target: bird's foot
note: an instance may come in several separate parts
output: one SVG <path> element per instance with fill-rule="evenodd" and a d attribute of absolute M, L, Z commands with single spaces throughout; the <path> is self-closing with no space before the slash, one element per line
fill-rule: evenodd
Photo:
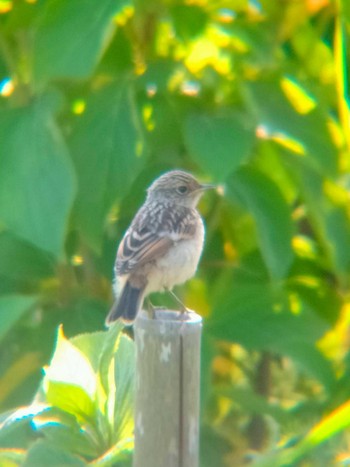
<path fill-rule="evenodd" d="M 147 302 L 147 312 L 149 319 L 154 319 L 156 318 L 155 311 L 156 309 L 148 297 Z"/>
<path fill-rule="evenodd" d="M 166 308 L 163 306 L 157 306 L 153 305 L 149 298 L 147 298 L 147 312 L 149 319 L 157 319 L 157 318 L 156 314 L 157 310 L 163 310 Z"/>
<path fill-rule="evenodd" d="M 189 313 L 189 311 L 187 307 L 185 305 L 177 296 L 172 290 L 168 289 L 167 290 L 169 293 L 173 298 L 180 306 L 181 319 L 185 320 L 187 317 Z"/>

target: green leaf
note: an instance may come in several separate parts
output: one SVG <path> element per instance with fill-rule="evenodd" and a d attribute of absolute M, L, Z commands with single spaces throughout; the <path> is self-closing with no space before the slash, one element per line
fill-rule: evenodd
<path fill-rule="evenodd" d="M 13 295 L 15 296 L 4 296 L 0 297 L 0 340 L 2 339 L 14 324 L 18 321 L 20 317 L 32 307 L 37 301 L 37 297 L 29 296 Z"/>
<path fill-rule="evenodd" d="M 304 114 L 299 113 L 293 107 L 278 85 L 278 80 L 268 82 L 261 81 L 252 83 L 246 86 L 248 99 L 251 108 L 267 137 L 274 137 L 283 144 L 283 139 L 288 144 L 292 141 L 300 148 L 304 151 L 305 155 L 297 155 L 296 158 L 302 158 L 305 163 L 325 174 L 335 175 L 337 172 L 337 149 L 332 141 L 328 127 L 327 115 L 322 113 L 317 107 L 308 113 Z"/>
<path fill-rule="evenodd" d="M 250 350 L 267 350 L 288 356 L 303 369 L 323 383 L 328 390 L 334 383 L 334 375 L 330 364 L 316 347 L 317 340 L 322 337 L 330 325 L 314 313 L 304 304 L 300 303 L 301 311 L 296 315 L 287 309 L 288 297 L 284 291 L 274 290 L 268 283 L 243 279 L 235 274 L 228 283 L 225 290 L 221 290 L 221 298 L 216 301 L 215 308 L 211 317 L 207 322 L 207 332 L 216 338 L 236 342 Z"/>
<path fill-rule="evenodd" d="M 324 217 L 325 227 L 325 231 L 328 241 L 328 246 L 336 268 L 343 274 L 348 274 L 350 267 L 350 225 L 348 213 L 348 206 L 334 206 L 328 208 Z"/>
<path fill-rule="evenodd" d="M 8 231 L 0 232 L 0 274 L 7 277 L 18 280 L 24 280 L 31 281 L 46 278 L 54 275 L 55 262 L 52 255 L 36 248 L 31 244 L 23 240 L 18 238 Z"/>
<path fill-rule="evenodd" d="M 3 224 L 15 234 L 39 248 L 58 256 L 62 254 L 63 244 L 68 218 L 73 200 L 75 189 L 75 181 L 72 167 L 65 144 L 53 118 L 54 107 L 48 99 L 43 99 L 27 107 L 0 112 L 0 173 L 5 174 L 2 178 L 0 186 L 0 224 Z"/>
<path fill-rule="evenodd" d="M 53 357 L 48 368 L 46 369 L 46 373 L 44 381 L 44 389 L 47 384 L 53 382 L 62 383 L 80 388 L 88 395 L 91 400 L 94 400 L 97 382 L 95 373 L 90 363 L 84 354 L 70 342 L 64 336 L 61 329 L 59 329 L 56 347 Z"/>
<path fill-rule="evenodd" d="M 208 17 L 204 9 L 196 5 L 186 5 L 176 4 L 171 9 L 171 13 L 174 24 L 176 34 L 183 40 L 189 40 L 201 34 L 204 30 L 208 20 Z"/>
<path fill-rule="evenodd" d="M 122 335 L 119 344 L 118 349 L 115 355 L 115 364 L 114 368 L 116 393 L 115 394 L 114 427 L 113 437 L 116 442 L 133 436 L 134 424 L 133 418 L 134 408 L 133 402 L 134 398 L 135 368 L 135 345 L 133 341 L 125 335 Z"/>
<path fill-rule="evenodd" d="M 287 273 L 293 259 L 292 241 L 293 227 L 290 208 L 287 203 L 277 185 L 270 179 L 262 173 L 256 170 L 249 168 L 242 168 L 229 178 L 227 185 L 229 197 L 244 204 L 252 215 L 256 223 L 258 232 L 258 241 L 260 245 L 262 253 L 272 277 L 278 279 L 283 278 Z"/>
<path fill-rule="evenodd" d="M 23 462 L 25 458 L 25 453 L 26 452 L 17 450 L 9 449 L 0 449 L 0 465 L 3 467 L 19 467 L 23 465 Z"/>
<path fill-rule="evenodd" d="M 48 440 L 53 445 L 58 448 L 68 450 L 72 453 L 81 455 L 93 458 L 99 456 L 101 451 L 101 447 L 96 445 L 97 444 L 91 435 L 91 430 L 86 429 L 87 425 L 86 422 L 80 425 L 77 420 L 76 416 L 58 409 L 56 406 L 45 410 L 35 416 L 32 423 L 36 430 Z"/>
<path fill-rule="evenodd" d="M 104 343 L 100 350 L 100 373 L 101 383 L 106 393 L 113 397 L 115 392 L 115 386 L 113 383 L 111 386 L 110 369 L 113 364 L 113 360 L 116 352 L 117 352 L 120 341 L 121 336 L 121 332 L 123 328 L 123 324 L 118 321 L 112 325 L 104 335 L 105 335 Z"/>
<path fill-rule="evenodd" d="M 69 340 L 70 342 L 85 355 L 92 367 L 95 372 L 99 371 L 100 363 L 103 352 L 101 349 L 104 349 L 106 341 L 106 332 L 102 331 L 97 332 L 87 333 L 78 335 Z"/>
<path fill-rule="evenodd" d="M 55 407 L 75 416 L 80 423 L 82 423 L 94 418 L 95 414 L 95 406 L 93 401 L 83 388 L 75 385 L 57 381 L 48 381 L 45 390 L 47 403 L 54 407 Z"/>
<path fill-rule="evenodd" d="M 348 1 L 346 0 L 340 0 L 341 12 L 342 15 L 345 20 L 347 21 L 349 27 L 350 23 L 350 6 Z"/>
<path fill-rule="evenodd" d="M 187 117 L 184 124 L 184 135 L 185 143 L 189 152 L 203 169 L 214 176 L 217 180 L 222 180 L 226 179 L 228 175 L 239 167 L 248 157 L 251 152 L 254 142 L 254 135 L 253 128 L 238 114 L 231 113 L 220 115 L 198 114 L 192 114 Z"/>
<path fill-rule="evenodd" d="M 0 444 L 1 448 L 16 449 L 25 449 L 32 440 L 32 429 L 31 425 L 35 410 L 31 410 L 28 408 L 20 408 L 0 415 Z"/>
<path fill-rule="evenodd" d="M 53 78 L 84 78 L 91 74 L 101 55 L 107 42 L 113 31 L 113 16 L 123 7 L 130 2 L 124 1 L 107 0 L 103 2 L 97 2 L 93 0 L 74 1 L 48 0 L 42 8 L 42 13 L 39 19 L 35 33 L 33 57 L 34 61 L 34 82 L 42 83 Z"/>
<path fill-rule="evenodd" d="M 71 454 L 64 450 L 59 448 L 44 440 L 39 440 L 32 445 L 22 466 L 23 467 L 48 467 L 46 466 L 55 467 L 85 467 L 88 465 L 83 460 Z"/>
<path fill-rule="evenodd" d="M 70 143 L 79 178 L 79 190 L 75 210 L 77 218 L 77 223 L 86 239 L 93 248 L 99 249 L 101 243 L 103 230 L 107 215 L 114 201 L 125 194 L 144 162 L 139 152 L 142 145 L 141 136 L 134 100 L 130 87 L 122 83 L 115 83 L 90 96 L 86 103 L 86 110 L 78 119 L 72 133 Z"/>
<path fill-rule="evenodd" d="M 300 185 L 308 210 L 310 219 L 315 230 L 315 236 L 321 238 L 322 241 L 334 266 L 339 273 L 347 275 L 350 267 L 350 223 L 348 213 L 348 191 L 333 183 L 328 179 L 322 176 L 315 171 L 301 166 L 298 171 Z"/>

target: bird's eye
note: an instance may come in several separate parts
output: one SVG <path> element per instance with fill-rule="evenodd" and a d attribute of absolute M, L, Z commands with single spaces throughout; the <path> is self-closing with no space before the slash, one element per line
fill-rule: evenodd
<path fill-rule="evenodd" d="M 181 186 L 180 185 L 177 189 L 177 191 L 179 194 L 183 194 L 187 193 L 188 189 L 188 187 L 184 185 Z"/>

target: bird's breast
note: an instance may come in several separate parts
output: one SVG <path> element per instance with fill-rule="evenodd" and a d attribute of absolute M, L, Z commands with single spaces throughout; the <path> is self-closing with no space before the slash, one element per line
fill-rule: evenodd
<path fill-rule="evenodd" d="M 175 242 L 165 255 L 158 259 L 151 268 L 148 273 L 148 284 L 146 290 L 147 293 L 169 289 L 177 285 L 185 282 L 195 274 L 202 251 L 204 239 L 204 229 L 203 224 L 200 220 L 196 233 L 192 238 L 182 240 Z"/>

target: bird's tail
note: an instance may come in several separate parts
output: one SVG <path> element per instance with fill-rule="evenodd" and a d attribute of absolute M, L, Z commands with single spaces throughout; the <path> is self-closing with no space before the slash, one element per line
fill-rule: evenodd
<path fill-rule="evenodd" d="M 107 316 L 106 321 L 106 325 L 109 326 L 115 321 L 119 318 L 121 318 L 124 324 L 129 325 L 133 323 L 140 308 L 142 304 L 143 298 L 144 287 L 142 288 L 132 286 L 128 280 L 124 286 L 122 290 L 121 294 L 119 298 L 112 307 Z"/>

